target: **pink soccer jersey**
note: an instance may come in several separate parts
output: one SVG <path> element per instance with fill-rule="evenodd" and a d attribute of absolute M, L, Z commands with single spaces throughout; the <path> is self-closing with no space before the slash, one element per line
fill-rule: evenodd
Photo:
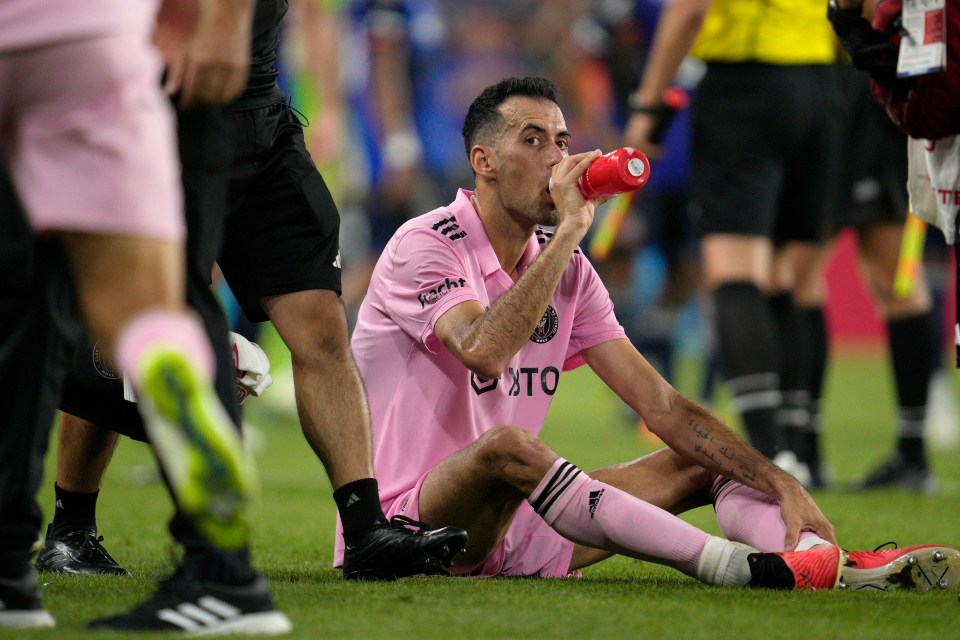
<path fill-rule="evenodd" d="M 460 190 L 455 202 L 405 223 L 391 239 L 377 264 L 352 340 L 352 349 L 366 388 L 371 412 L 376 473 L 384 503 L 414 486 L 419 477 L 445 458 L 474 442 L 482 434 L 499 425 L 517 426 L 533 434 L 539 433 L 560 381 L 561 371 L 583 364 L 579 354 L 584 349 L 626 335 L 614 316 L 612 303 L 596 272 L 579 250 L 574 253 L 538 327 L 499 378 L 488 380 L 475 375 L 441 345 L 434 333 L 435 322 L 446 310 L 466 300 L 478 300 L 486 308 L 515 283 L 502 269 L 470 199 L 471 191 Z M 552 234 L 539 229 L 530 240 L 518 270 L 523 274 Z"/>

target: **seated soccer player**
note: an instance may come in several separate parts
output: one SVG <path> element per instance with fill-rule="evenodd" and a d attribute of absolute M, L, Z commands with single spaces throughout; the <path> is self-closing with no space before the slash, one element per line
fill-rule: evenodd
<path fill-rule="evenodd" d="M 940 587 L 955 584 L 960 576 L 960 552 L 948 547 L 927 545 L 876 552 L 842 552 L 831 524 L 799 483 L 747 445 L 715 417 L 673 389 L 630 344 L 615 317 L 607 291 L 577 245 L 591 225 L 597 201 L 584 201 L 576 182 L 599 151 L 569 155 L 571 139 L 552 84 L 541 78 L 509 78 L 484 90 L 469 108 L 463 129 L 465 147 L 475 176 L 475 191 L 460 190 L 454 202 L 410 221 L 398 229 L 379 260 L 351 344 L 370 402 L 377 474 L 385 513 L 467 529 L 469 545 L 448 570 L 452 574 L 561 577 L 616 554 L 662 563 L 707 583 L 786 589 Z M 645 457 L 587 474 L 537 438 L 563 371 L 587 363 L 669 447 Z M 712 502 L 727 540 L 710 535 L 677 518 L 674 513 Z"/>

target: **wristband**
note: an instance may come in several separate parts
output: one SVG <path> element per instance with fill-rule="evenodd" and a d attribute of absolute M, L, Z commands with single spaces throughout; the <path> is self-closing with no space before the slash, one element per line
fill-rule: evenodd
<path fill-rule="evenodd" d="M 656 104 L 641 104 L 636 94 L 629 94 L 627 102 L 628 110 L 630 114 L 657 114 L 662 110 L 664 106 L 662 103 Z"/>

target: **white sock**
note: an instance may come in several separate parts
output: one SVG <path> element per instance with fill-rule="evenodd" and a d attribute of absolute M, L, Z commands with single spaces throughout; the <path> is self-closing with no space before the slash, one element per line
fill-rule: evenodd
<path fill-rule="evenodd" d="M 813 534 L 808 534 L 808 536 L 801 539 L 796 546 L 796 551 L 803 551 L 822 546 L 831 546 L 833 544 Z"/>
<path fill-rule="evenodd" d="M 748 555 L 758 551 L 744 544 L 717 537 L 712 535 L 705 545 L 698 561 L 696 569 L 696 577 L 705 584 L 727 586 L 742 586 L 749 583 L 751 575 L 747 559 Z"/>

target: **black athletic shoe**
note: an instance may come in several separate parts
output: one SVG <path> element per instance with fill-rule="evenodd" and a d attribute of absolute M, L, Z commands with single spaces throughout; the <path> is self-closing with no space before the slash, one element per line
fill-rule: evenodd
<path fill-rule="evenodd" d="M 936 478 L 932 475 L 926 465 L 908 462 L 900 452 L 896 452 L 885 462 L 870 473 L 857 485 L 856 489 L 891 488 L 898 488 L 910 491 L 928 494 L 936 492 L 938 485 Z"/>
<path fill-rule="evenodd" d="M 283 613 L 275 609 L 265 578 L 259 575 L 247 585 L 233 585 L 185 577 L 178 573 L 163 582 L 155 593 L 141 604 L 121 615 L 92 621 L 87 625 L 87 629 L 126 631 L 178 631 L 190 635 L 257 634 L 276 635 L 288 633 L 292 628 L 290 621 Z"/>
<path fill-rule="evenodd" d="M 97 535 L 97 529 L 78 529 L 55 532 L 49 524 L 45 543 L 36 560 L 35 566 L 38 571 L 90 575 L 131 575 L 115 561 L 101 544 L 103 537 Z"/>
<path fill-rule="evenodd" d="M 441 573 L 443 568 L 450 567 L 454 556 L 465 551 L 468 534 L 462 529 L 454 527 L 445 527 L 435 530 L 429 530 L 429 525 L 403 516 L 395 516 L 388 522 L 384 522 L 373 529 L 357 545 L 345 547 L 342 573 L 346 579 L 371 580 L 390 580 L 413 575 L 433 575 Z"/>
<path fill-rule="evenodd" d="M 14 579 L 0 577 L 0 629 L 9 628 L 15 629 L 48 628 L 56 626 L 52 616 L 42 605 L 39 590 L 36 583 L 36 574 L 31 568 L 24 576 Z"/>

